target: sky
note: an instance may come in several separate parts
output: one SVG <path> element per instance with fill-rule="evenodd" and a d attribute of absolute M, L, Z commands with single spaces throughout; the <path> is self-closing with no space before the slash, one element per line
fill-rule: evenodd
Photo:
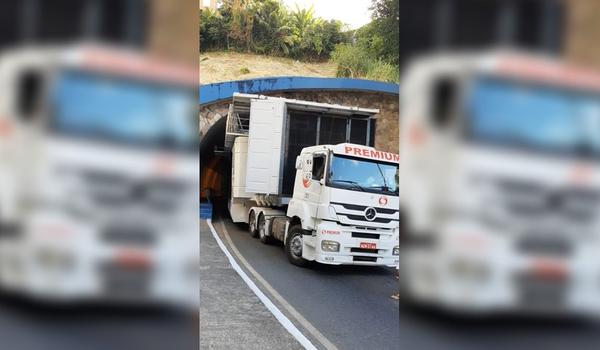
<path fill-rule="evenodd" d="M 282 0 L 290 9 L 295 9 L 295 3 L 301 8 L 308 8 L 312 5 L 314 5 L 314 13 L 317 17 L 321 17 L 327 19 L 337 19 L 349 25 L 351 29 L 356 29 L 369 22 L 371 13 L 368 9 L 371 3 L 371 0 Z"/>

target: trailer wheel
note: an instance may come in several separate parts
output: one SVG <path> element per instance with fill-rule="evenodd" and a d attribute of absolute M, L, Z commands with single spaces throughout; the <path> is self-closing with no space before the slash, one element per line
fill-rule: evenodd
<path fill-rule="evenodd" d="M 304 267 L 308 266 L 309 261 L 302 257 L 303 233 L 304 233 L 300 225 L 296 225 L 291 227 L 286 239 L 285 246 L 285 251 L 289 261 L 293 264 L 297 266 Z"/>
<path fill-rule="evenodd" d="M 258 235 L 257 223 L 255 211 L 253 209 L 250 213 L 249 218 L 249 231 L 252 237 L 257 237 Z"/>
<path fill-rule="evenodd" d="M 266 235 L 266 220 L 263 214 L 260 214 L 258 220 L 258 234 L 260 241 L 264 244 L 270 244 L 272 241 L 272 237 Z"/>

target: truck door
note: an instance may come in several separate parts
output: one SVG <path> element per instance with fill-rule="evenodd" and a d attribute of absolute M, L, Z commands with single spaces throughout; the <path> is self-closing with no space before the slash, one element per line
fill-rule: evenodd
<path fill-rule="evenodd" d="M 321 194 L 324 183 L 324 177 L 326 166 L 326 153 L 305 154 L 304 171 L 302 182 L 305 189 L 304 198 L 309 204 L 312 216 L 316 218 L 318 206 L 320 203 Z"/>

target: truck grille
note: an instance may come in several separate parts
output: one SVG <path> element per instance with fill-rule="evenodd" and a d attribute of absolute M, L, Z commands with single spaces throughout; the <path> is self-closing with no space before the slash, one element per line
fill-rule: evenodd
<path fill-rule="evenodd" d="M 556 256 L 567 256 L 572 253 L 573 247 L 567 239 L 559 237 L 552 237 L 526 236 L 517 241 L 517 250 L 524 253 L 532 254 Z"/>
<path fill-rule="evenodd" d="M 156 235 L 148 229 L 137 227 L 110 227 L 101 234 L 101 239 L 106 243 L 118 245 L 122 245 L 145 246 L 143 247 L 152 246 L 156 241 Z"/>
<path fill-rule="evenodd" d="M 110 298 L 117 299 L 138 300 L 149 292 L 149 288 L 152 275 L 151 269 L 147 268 L 128 268 L 112 263 L 106 263 L 100 267 L 103 293 Z"/>
<path fill-rule="evenodd" d="M 354 215 L 350 214 L 338 213 L 338 215 L 343 215 L 347 217 L 351 220 L 358 221 L 368 221 L 364 215 Z M 399 221 L 395 219 L 381 218 L 376 218 L 372 220 L 369 222 L 380 223 L 385 223 L 383 224 L 389 223 L 393 221 Z"/>
<path fill-rule="evenodd" d="M 357 232 L 352 232 L 352 237 L 355 238 L 361 238 L 374 239 L 378 239 L 380 238 L 380 234 L 371 233 Z"/>
<path fill-rule="evenodd" d="M 374 254 L 378 254 L 378 249 L 374 249 L 358 248 L 351 248 L 351 252 L 354 253 L 365 253 Z"/>
<path fill-rule="evenodd" d="M 338 205 L 340 205 L 346 209 L 350 210 L 363 211 L 368 207 L 354 204 L 331 202 L 331 204 Z M 376 207 L 373 209 L 375 209 L 377 213 L 386 214 L 393 214 L 398 212 L 399 210 L 395 209 L 385 208 L 380 208 Z"/>
<path fill-rule="evenodd" d="M 559 310 L 565 303 L 566 296 L 568 291 L 568 280 L 559 280 L 543 279 L 527 274 L 519 274 L 516 279 L 517 295 L 520 306 L 526 310 L 545 311 L 550 311 Z"/>
<path fill-rule="evenodd" d="M 377 257 L 361 256 L 353 256 L 353 261 L 356 262 L 375 262 L 377 261 Z"/>

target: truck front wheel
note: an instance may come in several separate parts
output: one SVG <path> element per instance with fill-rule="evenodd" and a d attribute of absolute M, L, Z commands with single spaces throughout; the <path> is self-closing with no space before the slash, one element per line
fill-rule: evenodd
<path fill-rule="evenodd" d="M 286 239 L 285 246 L 285 250 L 289 261 L 296 266 L 306 267 L 310 262 L 302 257 L 303 235 L 303 231 L 300 225 L 296 225 L 291 227 Z"/>

